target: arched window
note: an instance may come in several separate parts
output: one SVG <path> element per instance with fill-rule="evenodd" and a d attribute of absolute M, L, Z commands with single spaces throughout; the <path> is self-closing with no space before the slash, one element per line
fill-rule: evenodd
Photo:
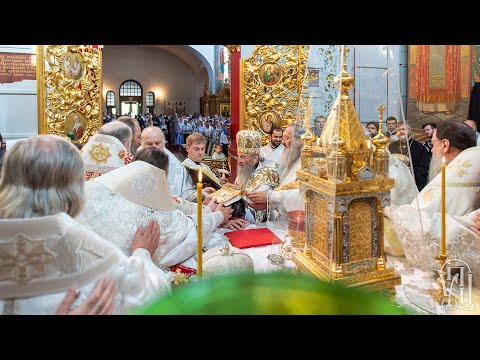
<path fill-rule="evenodd" d="M 120 89 L 120 94 L 119 98 L 120 104 L 120 116 L 128 115 L 126 116 L 136 117 L 137 115 L 142 113 L 142 97 L 143 93 L 141 85 L 137 81 L 133 80 L 126 80 L 121 84 Z"/>
<path fill-rule="evenodd" d="M 155 94 L 151 91 L 146 94 L 146 108 L 147 108 L 149 113 L 153 114 L 155 109 Z"/>
<path fill-rule="evenodd" d="M 115 93 L 112 91 L 108 91 L 106 94 L 106 106 L 107 114 L 112 114 L 116 111 L 112 110 L 115 109 Z"/>

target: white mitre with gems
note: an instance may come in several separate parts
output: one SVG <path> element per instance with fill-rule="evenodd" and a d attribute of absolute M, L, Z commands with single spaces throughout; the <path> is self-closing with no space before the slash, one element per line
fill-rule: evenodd
<path fill-rule="evenodd" d="M 85 171 L 101 174 L 105 174 L 126 164 L 124 159 L 128 152 L 125 146 L 116 138 L 110 135 L 94 134 L 81 150 L 82 158 L 85 164 Z"/>
<path fill-rule="evenodd" d="M 111 191 L 139 205 L 145 206 L 152 209 L 159 210 L 173 211 L 176 210 L 175 204 L 171 198 L 170 189 L 166 179 L 165 171 L 143 161 L 135 161 L 122 167 L 121 171 L 112 171 L 92 180 L 101 184 Z"/>
<path fill-rule="evenodd" d="M 262 136 L 264 136 L 260 132 L 253 130 L 239 130 L 236 135 L 237 143 L 237 152 L 245 154 L 259 154 L 260 152 Z"/>

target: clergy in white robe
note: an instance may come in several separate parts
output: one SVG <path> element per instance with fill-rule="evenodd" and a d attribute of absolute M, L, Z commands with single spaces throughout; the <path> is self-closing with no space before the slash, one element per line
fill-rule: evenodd
<path fill-rule="evenodd" d="M 440 243 L 441 219 L 441 175 L 438 170 L 443 156 L 446 164 L 446 213 L 447 217 L 446 234 L 447 253 L 452 256 L 456 254 L 464 261 L 476 259 L 470 266 L 480 267 L 480 239 L 465 225 L 464 216 L 478 209 L 480 205 L 480 147 L 476 146 L 475 132 L 462 122 L 451 121 L 440 124 L 433 135 L 432 161 L 430 168 L 430 174 L 433 178 L 414 200 L 409 204 L 398 206 L 389 206 L 384 209 L 385 215 L 391 223 L 394 233 L 386 233 L 386 252 L 389 246 L 395 249 L 395 255 L 401 255 L 403 250 L 408 261 L 414 265 L 424 268 L 429 265 L 434 266 L 432 259 Z"/>
<path fill-rule="evenodd" d="M 17 143 L 5 156 L 0 183 L 0 314 L 54 314 L 71 286 L 79 289 L 80 294 L 72 306 L 76 307 L 86 299 L 100 278 L 105 277 L 114 280 L 116 288 L 115 313 L 120 313 L 147 302 L 170 291 L 170 276 L 152 263 L 150 250 L 136 245 L 132 255 L 127 257 L 112 244 L 82 225 L 73 218 L 82 211 L 84 204 L 84 164 L 77 148 L 61 137 L 54 135 L 41 135 Z"/>
<path fill-rule="evenodd" d="M 89 180 L 129 163 L 132 161 L 132 156 L 129 151 L 132 138 L 132 131 L 128 126 L 120 122 L 115 121 L 102 126 L 97 133 L 92 136 L 81 150 L 83 160 L 85 164 L 85 179 Z"/>
<path fill-rule="evenodd" d="M 141 136 L 141 145 L 137 152 L 143 148 L 156 147 L 163 151 L 168 155 L 169 161 L 169 165 L 167 179 L 171 194 L 180 198 L 185 191 L 190 188 L 190 177 L 187 171 L 180 161 L 169 150 L 165 148 L 165 137 L 163 131 L 157 127 L 151 126 L 144 129 Z"/>
<path fill-rule="evenodd" d="M 206 169 L 210 177 L 214 179 L 219 185 L 221 182 L 219 178 L 213 173 L 209 166 L 201 162 L 204 158 L 205 154 L 206 140 L 200 133 L 193 133 L 186 138 L 186 149 L 188 156 L 182 163 L 186 168 L 199 169 Z M 195 179 L 189 174 L 186 187 L 181 196 L 185 199 L 194 202 L 198 201 L 196 196 L 197 188 L 196 184 L 198 179 Z M 203 198 L 216 190 L 210 186 L 205 188 L 202 190 Z"/>
<path fill-rule="evenodd" d="M 260 147 L 262 135 L 260 132 L 252 130 L 242 130 L 237 133 L 237 147 L 238 155 L 237 176 L 234 183 L 236 187 L 247 191 L 247 201 L 251 205 L 253 204 L 248 197 L 248 194 L 254 192 L 261 192 L 271 190 L 277 187 L 279 182 L 278 166 L 274 163 L 264 165 L 260 162 L 259 157 Z M 245 220 L 252 222 L 265 222 L 267 213 L 265 209 L 255 209 L 249 205 Z"/>
<path fill-rule="evenodd" d="M 248 199 L 252 202 L 251 207 L 257 210 L 263 210 L 267 209 L 267 201 L 270 214 L 270 220 L 285 219 L 288 211 L 295 210 L 304 210 L 304 203 L 303 196 L 299 189 L 297 179 L 297 172 L 301 167 L 301 151 L 303 144 L 299 134 L 295 135 L 295 125 L 289 125 L 285 130 L 283 134 L 283 140 L 285 147 L 279 162 L 279 174 L 280 174 L 278 187 L 267 191 L 258 190 L 248 195 Z"/>
<path fill-rule="evenodd" d="M 131 239 L 139 224 L 145 225 L 152 219 L 156 220 L 160 226 L 160 240 L 157 250 L 153 256 L 154 263 L 165 270 L 182 262 L 196 254 L 197 250 L 197 216 L 188 216 L 176 208 L 166 181 L 165 171 L 146 162 L 137 160 L 130 164 L 110 172 L 87 183 L 86 186 L 87 202 L 83 216 L 87 225 L 100 235 L 117 246 L 124 254 L 130 255 Z M 230 209 L 225 208 L 214 212 L 204 214 L 202 219 L 203 241 L 205 246 L 211 237 L 213 230 L 224 222 L 224 213 L 230 213 Z"/>
<path fill-rule="evenodd" d="M 273 163 L 280 164 L 280 159 L 285 148 L 285 147 L 282 143 L 283 132 L 280 128 L 276 128 L 272 130 L 271 138 L 271 142 L 268 144 L 260 148 L 260 157 L 263 158 L 263 164 Z"/>

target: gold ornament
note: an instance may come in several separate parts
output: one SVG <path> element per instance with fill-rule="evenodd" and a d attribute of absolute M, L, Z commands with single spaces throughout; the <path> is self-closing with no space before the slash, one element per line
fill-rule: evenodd
<path fill-rule="evenodd" d="M 303 140 L 308 151 L 302 151 L 302 168 L 296 173 L 305 197 L 306 208 L 305 247 L 297 247 L 291 258 L 301 271 L 310 273 L 324 280 L 342 283 L 347 286 L 363 287 L 371 291 L 380 291 L 387 290 L 391 298 L 395 292 L 395 286 L 401 283 L 401 279 L 392 268 L 386 268 L 384 249 L 384 226 L 383 207 L 390 204 L 389 190 L 394 187 L 394 179 L 388 178 L 388 155 L 386 151 L 389 141 L 385 141 L 384 136 L 380 131 L 373 141 L 377 148 L 375 152 L 367 144 L 364 132 L 348 92 L 354 84 L 354 79 L 346 70 L 346 56 L 348 49 L 343 48 L 342 71 L 334 80 L 340 89 L 317 144 L 310 148 L 312 137 L 306 133 Z M 380 126 L 383 113 L 383 106 L 379 106 Z"/>
<path fill-rule="evenodd" d="M 308 77 L 308 56 L 310 49 L 310 45 L 259 45 L 248 59 L 241 60 L 241 85 L 240 119 L 241 129 L 257 130 L 263 133 L 262 143 L 267 144 L 269 140 L 272 127 L 284 128 L 295 121 L 298 108 L 302 84 Z M 272 120 L 272 125 L 268 122 Z"/>
<path fill-rule="evenodd" d="M 105 163 L 107 162 L 109 157 L 113 155 L 109 152 L 109 148 L 101 144 L 97 144 L 93 146 L 89 153 L 93 160 L 94 159 L 97 165 L 101 163 Z"/>
<path fill-rule="evenodd" d="M 262 133 L 252 130 L 239 130 L 236 135 L 237 145 L 237 149 L 238 153 L 249 154 L 259 154 L 260 150 L 262 137 Z"/>
<path fill-rule="evenodd" d="M 46 133 L 64 136 L 71 130 L 66 127 L 67 119 L 71 118 L 73 114 L 83 114 L 82 124 L 84 134 L 81 139 L 74 140 L 84 145 L 100 126 L 102 115 L 102 95 L 101 88 L 102 84 L 101 57 L 101 46 L 87 45 L 37 45 L 37 81 L 38 103 L 39 133 Z"/>

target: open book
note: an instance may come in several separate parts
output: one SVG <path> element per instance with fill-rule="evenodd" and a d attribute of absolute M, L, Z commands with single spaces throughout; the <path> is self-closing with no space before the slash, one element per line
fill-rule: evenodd
<path fill-rule="evenodd" d="M 219 180 L 212 171 L 202 166 L 197 165 L 183 164 L 190 174 L 195 183 L 198 182 L 199 170 L 203 171 L 202 172 L 202 182 L 205 188 L 205 184 L 208 184 L 217 190 L 222 188 L 222 186 Z"/>
<path fill-rule="evenodd" d="M 212 194 L 212 198 L 214 198 L 218 203 L 220 200 L 224 202 L 224 206 L 228 206 L 237 201 L 247 194 L 246 190 L 239 190 L 226 186 L 224 186 L 219 190 L 213 193 Z"/>

